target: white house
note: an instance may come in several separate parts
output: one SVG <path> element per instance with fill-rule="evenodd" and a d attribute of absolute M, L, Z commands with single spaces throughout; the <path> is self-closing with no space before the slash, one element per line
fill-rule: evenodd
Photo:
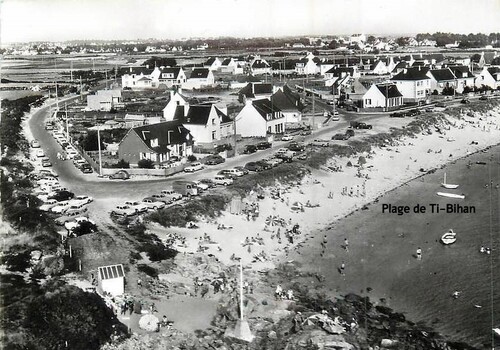
<path fill-rule="evenodd" d="M 149 66 L 144 67 L 142 66 L 140 67 L 128 67 L 125 72 L 122 76 L 122 88 L 138 89 L 151 87 L 151 80 L 146 84 L 144 80 L 140 82 L 138 81 L 145 77 L 151 79 L 151 74 L 152 74 L 155 68 L 149 68 Z"/>
<path fill-rule="evenodd" d="M 169 101 L 163 110 L 163 116 L 166 121 L 172 121 L 174 118 L 175 112 L 177 107 L 179 106 L 183 106 L 188 105 L 187 99 L 186 97 L 182 95 L 182 91 L 180 89 L 175 91 L 174 90 L 170 91 L 170 99 Z"/>
<path fill-rule="evenodd" d="M 302 58 L 296 62 L 295 67 L 295 72 L 300 75 L 313 75 L 319 72 L 319 68 L 318 68 L 317 64 L 320 60 L 313 55 L 312 53 L 308 53 L 307 56 Z"/>
<path fill-rule="evenodd" d="M 122 97 L 120 89 L 114 89 L 110 90 L 98 90 L 95 94 L 87 96 L 87 110 L 109 111 L 113 108 L 121 107 L 122 103 L 121 99 Z"/>
<path fill-rule="evenodd" d="M 256 75 L 267 74 L 271 74 L 271 66 L 264 60 L 259 58 L 255 58 L 251 64 L 250 67 L 252 74 Z"/>
<path fill-rule="evenodd" d="M 384 61 L 379 59 L 380 60 L 376 60 L 370 67 L 370 73 L 378 75 L 384 75 L 389 73 L 389 71 L 388 67 Z"/>
<path fill-rule="evenodd" d="M 113 265 L 98 267 L 98 287 L 100 291 L 104 293 L 108 293 L 113 296 L 123 295 L 124 293 L 125 278 L 124 269 L 122 263 L 117 265 Z"/>
<path fill-rule="evenodd" d="M 269 133 L 283 133 L 285 130 L 285 119 L 278 107 L 274 106 L 269 99 L 260 99 L 262 100 L 247 101 L 245 106 L 236 117 L 236 133 L 241 135 L 243 137 L 264 137 Z"/>
<path fill-rule="evenodd" d="M 403 105 L 403 95 L 399 91 L 395 84 L 373 84 L 363 96 L 362 99 L 362 108 L 377 108 L 392 109 L 397 108 Z"/>
<path fill-rule="evenodd" d="M 500 67 L 492 66 L 488 67 L 484 66 L 482 70 L 477 76 L 475 82 L 476 87 L 480 88 L 484 85 L 489 87 L 492 89 L 497 89 L 500 85 Z"/>
<path fill-rule="evenodd" d="M 465 87 L 469 87 L 471 90 L 474 86 L 476 77 L 470 72 L 469 66 L 460 65 L 459 66 L 455 66 L 449 67 L 452 71 L 456 78 L 456 89 L 457 93 L 461 93 L 464 91 Z"/>
<path fill-rule="evenodd" d="M 204 68 L 208 68 L 209 70 L 214 71 L 218 70 L 221 66 L 222 62 L 216 57 L 210 57 L 204 62 L 203 66 Z"/>
<path fill-rule="evenodd" d="M 129 128 L 128 129 L 136 127 L 142 126 L 146 123 L 145 122 L 146 117 L 144 115 L 132 114 L 126 114 L 124 118 L 124 120 L 125 128 Z"/>
<path fill-rule="evenodd" d="M 428 68 L 419 66 L 405 69 L 396 75 L 390 80 L 397 85 L 398 90 L 402 93 L 404 102 L 418 102 L 426 99 L 431 90 L 430 79 L 427 75 Z"/>
<path fill-rule="evenodd" d="M 190 77 L 187 81 L 183 86 L 186 89 L 199 89 L 203 87 L 210 87 L 214 85 L 215 81 L 214 75 L 211 69 L 205 68 L 193 68 Z"/>
<path fill-rule="evenodd" d="M 187 80 L 186 75 L 184 71 L 181 67 L 167 67 L 165 68 L 161 67 L 158 75 L 157 82 L 158 86 L 163 85 L 169 88 L 176 86 L 182 87 Z"/>
<path fill-rule="evenodd" d="M 220 71 L 226 73 L 239 74 L 243 74 L 243 66 L 238 63 L 234 58 L 225 58 L 222 62 L 220 67 L 219 68 Z"/>
<path fill-rule="evenodd" d="M 455 76 L 450 68 L 444 68 L 442 69 L 432 69 L 428 71 L 427 75 L 430 79 L 430 88 L 432 92 L 436 91 L 441 94 L 445 88 L 451 88 L 456 89 L 457 85 L 456 77 Z"/>
<path fill-rule="evenodd" d="M 221 140 L 221 138 L 232 135 L 234 131 L 233 126 L 233 122 L 227 115 L 225 109 L 224 111 L 213 104 L 187 105 L 177 107 L 174 117 L 174 120 L 181 122 L 184 127 L 189 130 L 193 138 L 195 144 L 203 144 L 212 143 Z"/>

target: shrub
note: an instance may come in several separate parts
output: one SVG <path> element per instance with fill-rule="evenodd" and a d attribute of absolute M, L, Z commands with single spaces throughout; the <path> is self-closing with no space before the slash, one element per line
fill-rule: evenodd
<path fill-rule="evenodd" d="M 158 271 L 157 269 L 147 265 L 143 264 L 139 264 L 137 267 L 139 271 L 144 273 L 151 277 L 156 278 L 158 277 Z"/>
<path fill-rule="evenodd" d="M 197 161 L 197 157 L 193 155 L 190 155 L 187 157 L 188 161 L 192 162 Z"/>
<path fill-rule="evenodd" d="M 154 162 L 152 160 L 146 159 L 142 159 L 138 161 L 138 167 L 140 168 L 149 169 L 153 169 L 154 167 Z"/>
<path fill-rule="evenodd" d="M 130 168 L 130 163 L 125 161 L 126 160 L 122 159 L 116 163 L 109 165 L 110 168 L 115 168 L 126 169 Z"/>

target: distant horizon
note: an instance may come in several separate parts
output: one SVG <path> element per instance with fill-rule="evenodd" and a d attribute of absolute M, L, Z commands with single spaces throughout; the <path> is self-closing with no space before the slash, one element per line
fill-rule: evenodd
<path fill-rule="evenodd" d="M 35 42 L 109 41 L 174 41 L 194 39 L 213 39 L 225 37 L 250 39 L 255 38 L 285 38 L 331 36 L 342 36 L 358 33 L 380 36 L 412 36 L 418 33 L 431 33 L 440 32 L 462 34 L 500 32 L 500 0 L 482 0 L 475 3 L 472 9 L 468 0 L 442 0 L 438 2 L 431 0 L 306 0 L 298 1 L 276 0 L 185 0 L 181 2 L 174 0 L 0 0 L 0 38 L 2 45 Z M 471 14 L 481 17 L 481 21 L 471 21 Z"/>

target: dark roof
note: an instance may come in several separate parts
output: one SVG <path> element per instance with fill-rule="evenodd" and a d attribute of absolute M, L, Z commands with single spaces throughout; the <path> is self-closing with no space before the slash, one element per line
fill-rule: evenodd
<path fill-rule="evenodd" d="M 254 61 L 251 67 L 254 68 L 266 68 L 270 67 L 268 63 L 263 60 L 259 59 L 258 59 Z"/>
<path fill-rule="evenodd" d="M 392 80 L 406 80 L 410 81 L 423 80 L 430 79 L 426 74 L 429 70 L 428 68 L 424 67 L 416 67 L 414 68 L 408 68 L 403 70 L 391 79 Z"/>
<path fill-rule="evenodd" d="M 486 69 L 488 70 L 488 71 L 492 76 L 495 80 L 496 81 L 500 81 L 500 68 L 498 67 L 490 67 Z"/>
<path fill-rule="evenodd" d="M 398 89 L 396 85 L 392 84 L 389 85 L 385 84 L 383 85 L 376 85 L 376 86 L 381 93 L 388 98 L 392 98 L 399 97 L 403 96 Z"/>
<path fill-rule="evenodd" d="M 138 66 L 140 67 L 122 67 L 121 69 L 124 75 L 129 74 L 127 75 L 133 74 L 140 75 L 141 73 L 144 75 L 148 75 L 152 73 L 154 69 L 155 68 L 149 68 L 142 66 Z"/>
<path fill-rule="evenodd" d="M 174 120 L 181 122 L 182 124 L 207 125 L 213 104 L 209 103 L 208 104 L 192 105 L 188 106 L 188 111 L 185 117 L 185 106 L 177 106 L 174 115 Z M 222 117 L 221 122 L 224 123 L 232 121 L 228 116 L 215 106 L 214 107 L 217 114 L 221 119 Z"/>
<path fill-rule="evenodd" d="M 241 76 L 243 75 L 238 75 L 235 80 L 238 82 L 242 83 L 247 82 L 261 82 L 261 80 L 253 75 L 247 75 Z"/>
<path fill-rule="evenodd" d="M 193 78 L 207 78 L 209 74 L 210 70 L 207 68 L 193 68 L 193 69 L 190 76 L 191 80 Z"/>
<path fill-rule="evenodd" d="M 334 67 L 330 69 L 325 73 L 334 73 L 332 74 L 336 77 L 340 77 L 341 75 L 341 73 L 349 73 L 350 76 L 353 76 L 354 72 L 354 68 L 352 67 Z"/>
<path fill-rule="evenodd" d="M 239 94 L 243 94 L 247 97 L 254 97 L 259 94 L 272 94 L 273 88 L 272 84 L 266 83 L 256 82 L 253 82 L 249 83 L 243 88 L 239 91 Z"/>
<path fill-rule="evenodd" d="M 271 102 L 281 110 L 294 110 L 301 111 L 304 107 L 302 104 L 298 95 L 292 92 L 288 85 L 284 85 L 282 89 L 280 89 L 271 96 Z"/>
<path fill-rule="evenodd" d="M 232 119 L 230 118 L 218 108 L 215 105 L 215 110 L 217 113 L 217 114 L 221 119 L 221 123 L 225 123 L 232 122 Z"/>
<path fill-rule="evenodd" d="M 210 66 L 215 62 L 216 58 L 217 57 L 209 57 L 205 63 L 204 62 L 204 66 Z"/>
<path fill-rule="evenodd" d="M 456 77 L 455 76 L 452 71 L 448 68 L 443 68 L 445 69 L 438 69 L 430 70 L 430 72 L 436 81 L 444 81 L 455 80 Z"/>
<path fill-rule="evenodd" d="M 222 61 L 222 66 L 228 66 L 232 59 L 233 58 L 227 58 Z"/>
<path fill-rule="evenodd" d="M 379 59 L 380 60 L 377 60 L 370 65 L 370 70 L 371 70 L 375 69 L 378 64 L 381 63 L 385 65 L 385 61 L 384 63 L 383 61 Z"/>
<path fill-rule="evenodd" d="M 281 61 L 273 61 L 271 64 L 272 69 L 275 70 L 287 70 L 295 69 L 295 67 L 297 60 L 289 59 L 288 59 L 284 61 L 280 60 Z"/>
<path fill-rule="evenodd" d="M 99 275 L 102 280 L 124 277 L 124 271 L 122 263 L 117 265 L 114 265 L 99 267 L 98 268 Z"/>
<path fill-rule="evenodd" d="M 417 66 L 423 67 L 427 65 L 423 60 L 416 60 L 412 65 L 412 67 L 419 67 Z"/>
<path fill-rule="evenodd" d="M 467 66 L 460 65 L 458 66 L 450 66 L 450 68 L 453 72 L 456 77 L 459 78 L 474 78 L 474 76 L 470 71 L 469 67 Z"/>
<path fill-rule="evenodd" d="M 175 120 L 166 122 L 148 125 L 137 127 L 132 129 L 147 146 L 152 150 L 158 153 L 164 153 L 169 151 L 167 146 L 173 144 L 181 144 L 185 142 L 191 143 L 192 138 L 189 131 L 179 121 Z M 150 144 L 153 139 L 158 139 L 158 146 L 154 147 Z"/>
<path fill-rule="evenodd" d="M 263 99 L 259 100 L 256 100 L 251 103 L 254 107 L 263 118 L 267 120 L 266 115 L 271 114 L 271 119 L 278 119 L 278 115 L 274 112 L 280 112 L 281 110 L 276 106 L 268 99 Z"/>

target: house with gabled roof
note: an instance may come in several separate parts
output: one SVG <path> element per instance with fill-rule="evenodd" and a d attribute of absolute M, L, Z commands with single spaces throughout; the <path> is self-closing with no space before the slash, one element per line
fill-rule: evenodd
<path fill-rule="evenodd" d="M 441 94 L 445 88 L 452 88 L 456 90 L 457 84 L 456 78 L 454 74 L 450 68 L 444 68 L 440 69 L 432 69 L 428 71 L 427 75 L 430 79 L 430 88 L 432 92 L 436 91 Z"/>
<path fill-rule="evenodd" d="M 480 89 L 483 85 L 491 88 L 492 89 L 498 89 L 500 86 L 500 67 L 492 66 L 489 67 L 485 66 L 482 70 L 477 76 L 475 82 L 475 86 Z"/>
<path fill-rule="evenodd" d="M 213 143 L 220 140 L 225 137 L 232 136 L 234 132 L 233 125 L 233 121 L 227 115 L 227 110 L 224 108 L 218 108 L 215 104 L 207 103 L 208 104 L 191 105 L 187 104 L 182 106 L 178 106 L 175 111 L 174 120 L 180 122 L 183 126 L 189 130 L 196 145 Z"/>
<path fill-rule="evenodd" d="M 262 99 L 258 100 L 248 101 L 244 107 L 235 118 L 236 128 L 236 133 L 241 135 L 243 137 L 264 137 L 268 134 L 282 133 L 285 132 L 285 118 L 280 109 L 272 103 L 271 99 Z"/>
<path fill-rule="evenodd" d="M 108 90 L 99 90 L 94 93 L 96 94 L 87 95 L 87 110 L 102 111 L 109 111 L 123 106 L 122 101 L 122 94 L 120 89 L 112 89 Z"/>
<path fill-rule="evenodd" d="M 250 69 L 252 73 L 252 74 L 256 75 L 267 74 L 271 74 L 271 66 L 264 59 L 260 59 L 260 56 L 259 58 L 255 58 L 251 64 L 250 65 Z"/>
<path fill-rule="evenodd" d="M 316 64 L 320 62 L 320 59 L 316 57 L 311 53 L 309 52 L 306 57 L 304 57 L 298 60 L 295 65 L 295 72 L 300 75 L 313 75 L 317 73 L 319 73 L 319 68 Z"/>
<path fill-rule="evenodd" d="M 203 67 L 206 68 L 210 69 L 208 70 L 214 71 L 218 70 L 221 66 L 222 62 L 216 57 L 210 57 L 203 63 Z"/>
<path fill-rule="evenodd" d="M 137 166 L 138 162 L 143 159 L 147 159 L 152 161 L 157 165 L 167 162 L 173 156 L 183 158 L 192 154 L 193 137 L 188 129 L 183 126 L 181 122 L 175 120 L 161 123 L 131 128 L 120 142 L 118 152 L 119 158 L 129 162 L 131 166 Z"/>
<path fill-rule="evenodd" d="M 270 99 L 273 105 L 278 107 L 281 111 L 285 119 L 285 123 L 300 123 L 302 120 L 302 111 L 304 107 L 300 100 L 300 96 L 292 91 L 289 86 L 285 84 L 283 87 L 278 88 L 276 92 L 272 95 Z"/>
<path fill-rule="evenodd" d="M 163 116 L 166 121 L 172 121 L 174 118 L 175 113 L 178 106 L 184 106 L 189 104 L 188 102 L 188 98 L 182 94 L 182 90 L 180 89 L 170 90 L 170 98 L 166 106 L 164 107 L 163 112 Z"/>
<path fill-rule="evenodd" d="M 476 77 L 472 73 L 467 65 L 460 65 L 456 66 L 449 66 L 456 78 L 456 92 L 461 93 L 464 91 L 465 87 L 469 87 L 470 89 L 474 88 L 474 85 Z"/>
<path fill-rule="evenodd" d="M 215 83 L 215 79 L 212 70 L 205 68 L 199 68 L 195 67 L 192 71 L 190 76 L 186 83 L 183 86 L 183 88 L 188 89 L 199 89 L 205 87 L 212 87 Z"/>
<path fill-rule="evenodd" d="M 273 92 L 273 85 L 269 83 L 257 82 L 250 82 L 238 92 L 238 98 L 241 103 L 247 103 L 245 102 L 257 99 L 269 98 Z"/>
<path fill-rule="evenodd" d="M 396 109 L 403 105 L 403 96 L 395 84 L 372 84 L 371 86 L 363 96 L 361 100 L 361 108 L 381 108 L 387 110 Z"/>
<path fill-rule="evenodd" d="M 152 80 L 151 76 L 156 67 L 151 69 L 147 64 L 147 66 L 129 67 L 122 69 L 124 71 L 121 78 L 122 82 L 122 88 L 140 89 L 145 88 L 150 88 L 152 85 Z M 148 79 L 142 79 L 146 77 Z"/>
<path fill-rule="evenodd" d="M 225 58 L 221 63 L 221 65 L 219 68 L 220 72 L 236 74 L 243 74 L 243 66 L 239 63 L 233 58 L 231 57 L 227 57 L 229 58 Z"/>
<path fill-rule="evenodd" d="M 389 72 L 388 68 L 386 64 L 383 60 L 379 59 L 380 60 L 376 60 L 373 64 L 370 65 L 370 73 L 372 74 L 379 75 L 383 75 L 388 73 Z"/>
<path fill-rule="evenodd" d="M 176 86 L 182 87 L 182 85 L 186 82 L 187 78 L 185 73 L 182 67 L 161 67 L 158 77 L 158 86 L 164 85 L 166 87 L 170 88 Z"/>
<path fill-rule="evenodd" d="M 417 102 L 425 100 L 430 93 L 431 86 L 430 83 L 430 79 L 427 75 L 429 69 L 426 67 L 412 67 L 404 69 L 390 80 L 397 85 L 399 91 L 402 93 L 404 102 Z"/>

